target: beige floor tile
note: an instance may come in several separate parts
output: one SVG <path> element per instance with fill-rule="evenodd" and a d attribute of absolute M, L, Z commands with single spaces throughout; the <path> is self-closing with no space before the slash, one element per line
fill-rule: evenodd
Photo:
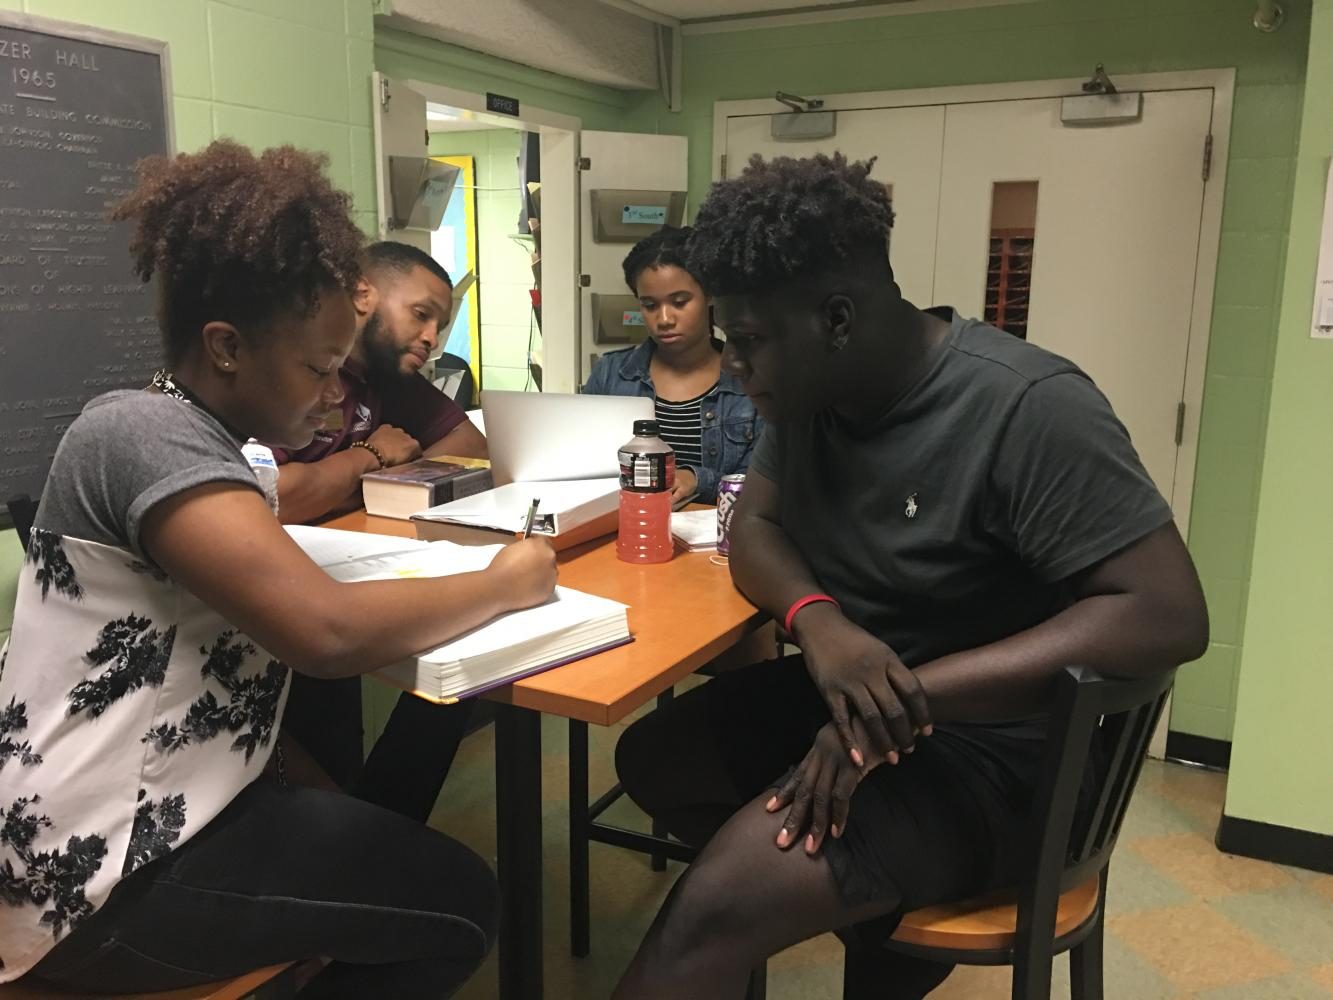
<path fill-rule="evenodd" d="M 1285 888 L 1261 893 L 1238 894 L 1214 901 L 1212 905 L 1220 913 L 1262 941 L 1287 956 L 1298 968 L 1316 965 L 1333 957 L 1333 904 L 1310 890 L 1307 885 L 1298 882 Z"/>
<path fill-rule="evenodd" d="M 1175 801 L 1189 798 L 1221 805 L 1225 797 L 1226 773 L 1162 761 L 1150 760 L 1145 763 L 1140 778 L 1140 785 Z"/>
<path fill-rule="evenodd" d="M 1329 875 L 1317 875 L 1307 883 L 1312 890 L 1333 904 L 1333 876 Z"/>
<path fill-rule="evenodd" d="M 1122 839 L 1190 831 L 1198 832 L 1211 837 L 1216 828 L 1223 804 L 1225 789 L 1224 775 L 1169 762 L 1149 760 L 1145 764 L 1133 800 L 1133 804 L 1122 831 Z"/>
<path fill-rule="evenodd" d="M 1295 879 L 1300 882 L 1309 883 L 1315 882 L 1323 878 L 1327 877 L 1318 872 L 1307 869 L 1292 866 L 1282 865 L 1283 869 Z"/>
<path fill-rule="evenodd" d="M 960 967 L 938 988 L 930 996 L 930 1000 L 985 1000 L 1009 998 L 1011 989 L 1011 973 L 1008 967 Z"/>
<path fill-rule="evenodd" d="M 1111 918 L 1107 926 L 1117 937 L 1181 990 L 1199 990 L 1237 985 L 1288 973 L 1291 965 L 1284 957 L 1201 902 L 1183 906 Z"/>
<path fill-rule="evenodd" d="M 1241 985 L 1203 991 L 1196 994 L 1198 1000 L 1326 1000 L 1327 992 L 1311 978 L 1302 974 L 1294 973 L 1289 975 L 1246 983 Z"/>
<path fill-rule="evenodd" d="M 827 997 L 833 1000 L 842 996 L 843 946 L 835 936 L 830 934 L 821 936 L 784 951 L 769 961 L 767 968 L 768 996 L 773 999 L 807 997 L 814 999 Z"/>
<path fill-rule="evenodd" d="M 1120 847 L 1144 837 L 1158 837 L 1178 833 L 1194 832 L 1208 835 L 1215 826 L 1215 821 L 1211 826 L 1151 788 L 1141 785 L 1136 790 L 1129 810 L 1122 826 L 1119 841 Z"/>
<path fill-rule="evenodd" d="M 1158 868 L 1136 852 L 1120 845 L 1113 856 L 1109 870 L 1108 895 L 1108 912 L 1113 915 L 1187 904 L 1194 900 L 1194 896 L 1173 879 L 1164 875 Z"/>
<path fill-rule="evenodd" d="M 1138 1000 L 1179 1000 L 1180 991 L 1150 963 L 1113 934 L 1107 934 L 1104 944 L 1104 994 L 1111 1000 L 1129 999 Z M 1052 1000 L 1069 996 L 1067 986 L 1063 991 L 1053 994 Z M 1057 961 L 1067 969 L 1067 958 L 1063 956 Z M 1067 983 L 1067 975 L 1061 979 Z"/>
<path fill-rule="evenodd" d="M 1321 986 L 1333 997 L 1333 962 L 1330 963 L 1320 966 L 1308 972 L 1309 977 L 1315 982 Z"/>
<path fill-rule="evenodd" d="M 1205 900 L 1217 899 L 1234 893 L 1260 891 L 1292 885 L 1293 879 L 1278 866 L 1264 862 L 1228 855 L 1218 851 L 1209 838 L 1196 833 L 1190 833 L 1153 838 L 1141 838 L 1126 845 L 1126 849 L 1136 853 L 1188 891 Z"/>
<path fill-rule="evenodd" d="M 1188 822 L 1190 828 L 1211 837 L 1216 831 L 1223 809 L 1225 786 L 1216 779 L 1224 776 L 1176 765 L 1167 765 L 1179 775 L 1169 773 L 1161 777 L 1150 793 L 1168 805 Z"/>
<path fill-rule="evenodd" d="M 1192 797 L 1184 797 L 1178 800 L 1171 800 L 1175 806 L 1192 820 L 1198 830 L 1211 838 L 1217 828 L 1221 818 L 1223 807 L 1222 802 Z"/>

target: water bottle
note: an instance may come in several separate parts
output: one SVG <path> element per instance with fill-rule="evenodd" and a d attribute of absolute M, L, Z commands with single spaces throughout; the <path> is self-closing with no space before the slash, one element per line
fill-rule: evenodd
<path fill-rule="evenodd" d="M 241 448 L 275 516 L 277 516 L 279 507 L 278 482 L 279 471 L 272 451 L 266 446 L 251 437 Z"/>
<path fill-rule="evenodd" d="M 633 424 L 634 437 L 619 449 L 620 483 L 617 555 L 622 561 L 645 564 L 667 562 L 674 556 L 670 526 L 672 500 L 671 495 L 675 479 L 675 455 L 671 446 L 661 439 L 657 420 L 637 420 Z"/>

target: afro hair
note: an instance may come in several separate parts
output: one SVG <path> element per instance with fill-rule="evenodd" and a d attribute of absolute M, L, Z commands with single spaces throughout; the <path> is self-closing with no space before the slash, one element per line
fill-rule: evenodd
<path fill-rule="evenodd" d="M 756 154 L 739 177 L 715 184 L 698 211 L 688 252 L 689 270 L 711 295 L 744 294 L 771 288 L 792 279 L 828 271 L 855 254 L 882 249 L 887 268 L 887 244 L 894 218 L 888 188 L 869 177 L 874 160 L 851 162 L 841 153 L 798 159 L 779 157 L 766 161 Z"/>

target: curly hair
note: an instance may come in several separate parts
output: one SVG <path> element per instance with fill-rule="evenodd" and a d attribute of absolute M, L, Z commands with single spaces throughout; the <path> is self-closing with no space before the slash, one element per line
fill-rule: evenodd
<path fill-rule="evenodd" d="M 894 216 L 887 187 L 869 177 L 875 160 L 850 162 L 841 152 L 802 159 L 779 157 L 766 161 L 756 154 L 739 177 L 715 184 L 698 211 L 688 253 L 689 269 L 711 295 L 740 294 L 771 288 L 795 277 L 827 271 L 856 253 L 877 248 L 884 250 L 887 268 L 887 243 Z"/>
<path fill-rule="evenodd" d="M 271 148 L 258 155 L 235 141 L 223 139 L 196 153 L 151 157 L 139 163 L 137 189 L 112 209 L 111 219 L 135 222 L 130 248 L 135 273 L 146 283 L 156 275 L 160 283 L 160 318 L 167 360 L 177 362 L 193 346 L 203 325 L 211 321 L 230 322 L 251 338 L 280 314 L 292 312 L 309 317 L 317 309 L 320 292 L 334 286 L 351 292 L 360 274 L 360 259 L 364 238 L 350 216 L 350 196 L 334 188 L 323 172 L 328 157 L 287 146 Z"/>
<path fill-rule="evenodd" d="M 624 279 L 631 292 L 637 294 L 636 283 L 643 270 L 668 265 L 675 266 L 687 271 L 687 243 L 693 232 L 690 227 L 675 227 L 665 226 L 636 243 L 623 262 Z"/>

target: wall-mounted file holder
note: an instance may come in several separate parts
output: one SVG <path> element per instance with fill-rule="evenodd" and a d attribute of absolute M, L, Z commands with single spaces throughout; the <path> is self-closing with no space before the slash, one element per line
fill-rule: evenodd
<path fill-rule="evenodd" d="M 389 186 L 392 215 L 389 221 L 393 229 L 413 228 L 433 231 L 439 228 L 449 200 L 461 173 L 461 168 L 427 157 L 389 156 Z"/>
<path fill-rule="evenodd" d="M 664 226 L 679 227 L 683 221 L 686 195 L 685 191 L 662 191 L 619 189 L 593 189 L 590 193 L 591 221 L 594 241 L 598 243 L 635 243 Z"/>
<path fill-rule="evenodd" d="M 639 300 L 632 295 L 591 293 L 591 303 L 594 328 L 594 343 L 601 345 L 633 345 L 643 342 L 647 337 L 647 329 Z"/>

